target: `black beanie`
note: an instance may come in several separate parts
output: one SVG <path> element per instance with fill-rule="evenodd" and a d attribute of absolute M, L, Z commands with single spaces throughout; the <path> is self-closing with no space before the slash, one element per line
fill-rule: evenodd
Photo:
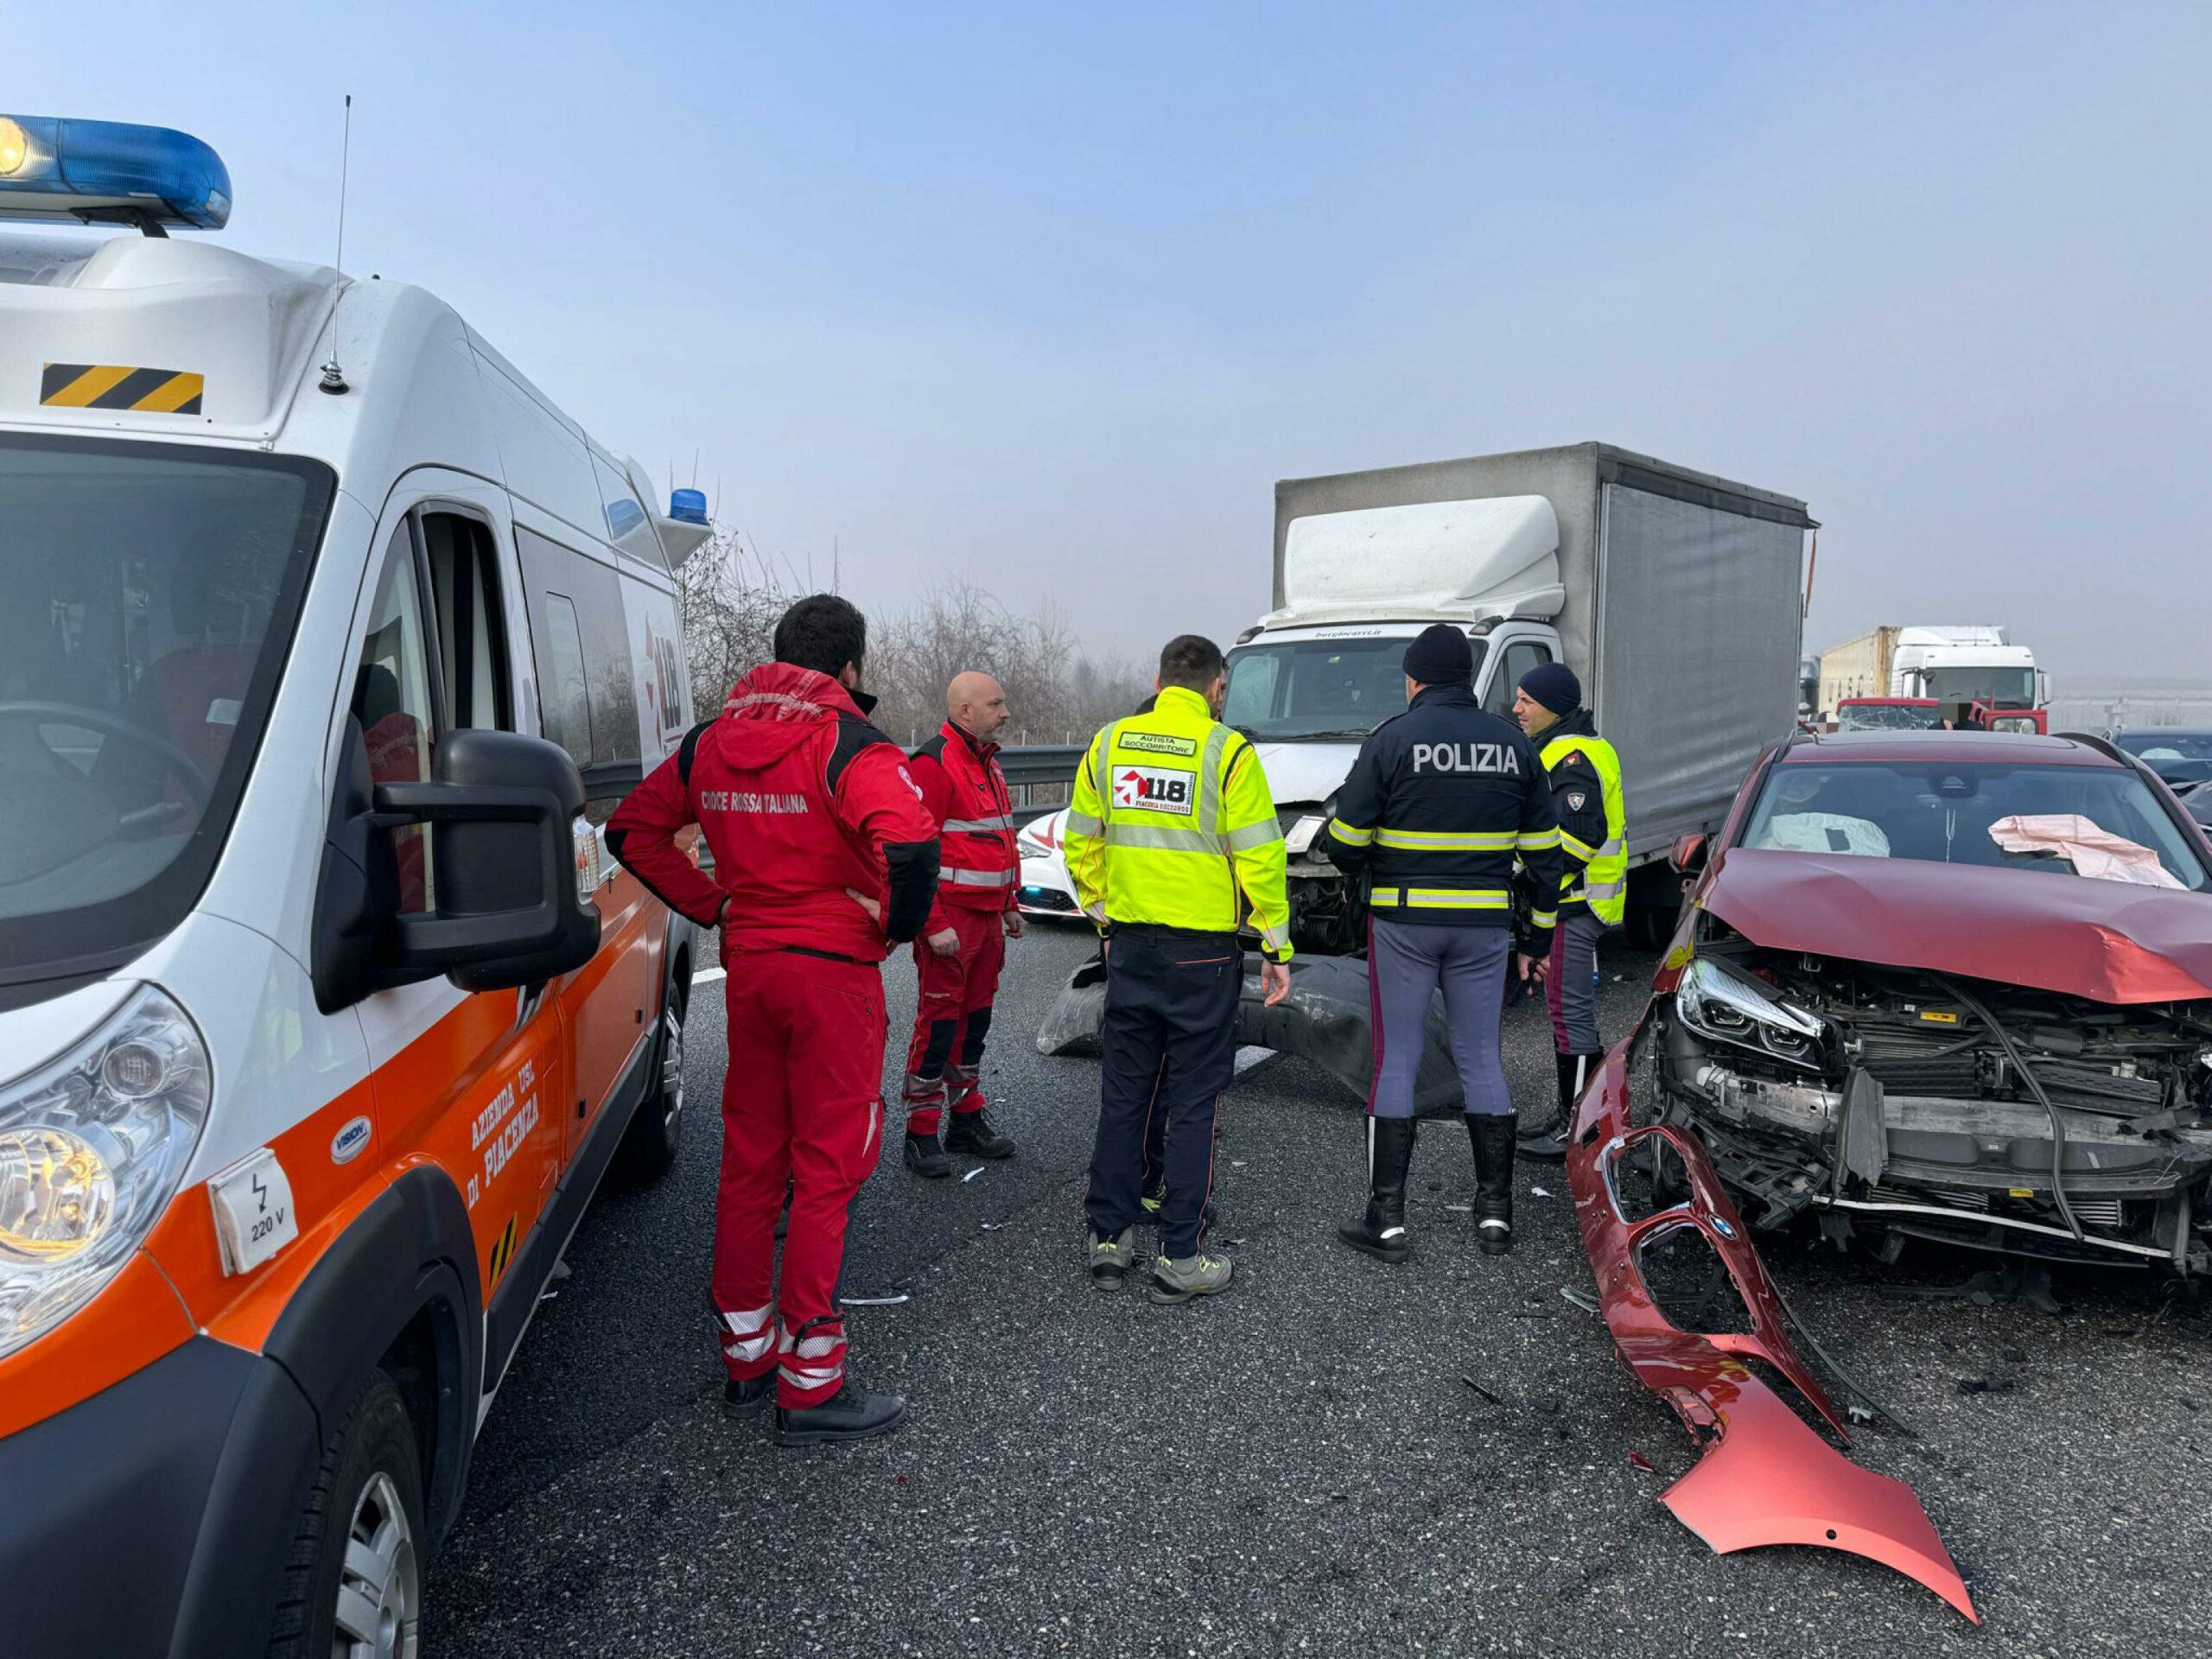
<path fill-rule="evenodd" d="M 1577 676 L 1562 662 L 1547 662 L 1529 671 L 1519 682 L 1519 689 L 1555 715 L 1564 716 L 1573 712 L 1581 702 L 1581 689 Z"/>
<path fill-rule="evenodd" d="M 1469 684 L 1472 680 L 1473 659 L 1471 649 L 1465 633 L 1448 623 L 1433 624 L 1417 636 L 1405 651 L 1402 669 L 1408 677 L 1424 685 Z"/>

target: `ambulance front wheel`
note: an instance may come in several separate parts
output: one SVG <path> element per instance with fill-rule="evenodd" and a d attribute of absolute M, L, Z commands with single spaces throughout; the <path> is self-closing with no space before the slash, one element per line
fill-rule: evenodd
<path fill-rule="evenodd" d="M 269 1651 L 273 1659 L 305 1659 L 340 1652 L 395 1659 L 418 1652 L 425 1543 L 420 1459 L 409 1414 L 393 1380 L 379 1369 L 331 1440 L 298 1525 Z"/>

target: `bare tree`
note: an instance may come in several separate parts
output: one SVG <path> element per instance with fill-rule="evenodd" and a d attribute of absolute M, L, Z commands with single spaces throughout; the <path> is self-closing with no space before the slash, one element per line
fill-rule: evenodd
<path fill-rule="evenodd" d="M 935 731 L 944 717 L 945 688 L 955 674 L 971 669 L 990 673 L 1005 687 L 1013 715 L 1008 741 L 1046 744 L 1086 741 L 1098 725 L 1132 709 L 1147 690 L 1145 677 L 1120 659 L 1094 658 L 1083 651 L 1067 622 L 1051 609 L 1020 615 L 973 582 L 954 578 L 931 589 L 903 610 L 871 615 L 864 683 L 880 700 L 874 722 L 900 743 L 916 744 Z M 735 531 L 718 529 L 712 541 L 677 569 L 678 613 L 688 654 L 695 709 L 702 718 L 718 712 L 735 681 L 751 667 L 770 659 L 774 624 L 800 592 L 798 582 Z"/>
<path fill-rule="evenodd" d="M 695 713 L 701 719 L 718 713 L 737 679 L 751 667 L 771 659 L 774 626 L 796 594 L 770 563 L 734 530 L 718 527 L 711 541 L 676 570 L 678 618 L 686 648 Z"/>

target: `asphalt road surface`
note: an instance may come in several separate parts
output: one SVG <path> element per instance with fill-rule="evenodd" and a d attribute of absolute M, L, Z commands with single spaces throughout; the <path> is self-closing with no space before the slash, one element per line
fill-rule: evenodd
<path fill-rule="evenodd" d="M 435 1655 L 1190 1655 L 1414 1653 L 2188 1655 L 2212 1650 L 2212 1319 L 2145 1274 L 2059 1272 L 2056 1315 L 2024 1304 L 1898 1301 L 1882 1285 L 1956 1283 L 1986 1260 L 1917 1246 L 1891 1269 L 1790 1244 L 1767 1248 L 1768 1265 L 1825 1345 L 1919 1433 L 1859 1433 L 1857 1459 L 1916 1488 L 1986 1621 L 1979 1632 L 1920 1586 L 1854 1555 L 1789 1547 L 1716 1557 L 1655 1500 L 1695 1457 L 1673 1413 L 1617 1363 L 1604 1325 L 1560 1295 L 1592 1287 L 1559 1165 L 1521 1166 L 1515 1255 L 1485 1259 L 1471 1239 L 1469 1150 L 1456 1122 L 1424 1125 L 1411 1186 L 1416 1260 L 1395 1269 L 1350 1252 L 1334 1236 L 1361 1201 L 1357 1107 L 1320 1072 L 1287 1058 L 1255 1066 L 1229 1097 L 1220 1240 L 1239 1268 L 1230 1295 L 1181 1308 L 1093 1293 L 1082 1263 L 1079 1201 L 1096 1112 L 1096 1062 L 1037 1056 L 1029 1036 L 1088 939 L 1036 928 L 1011 954 L 985 1083 L 1020 1154 L 966 1180 L 924 1184 L 888 1158 L 859 1198 L 849 1249 L 849 1292 L 906 1287 L 911 1300 L 851 1315 L 855 1374 L 913 1402 L 899 1434 L 853 1448 L 779 1449 L 761 1417 L 727 1421 L 706 1294 L 723 1030 L 718 984 L 702 984 L 691 1027 L 685 1149 L 654 1189 L 604 1192 L 568 1252 L 572 1274 L 541 1307 L 476 1450 L 465 1516 L 429 1574 L 424 1649 Z M 1522 1101 L 1554 1087 L 1541 1010 L 1524 1003 L 1507 1021 L 1509 1075 Z M 1620 952 L 1605 963 L 1605 1031 L 1617 1037 L 1640 1007 L 1651 960 Z M 896 1067 L 913 1002 L 911 965 L 887 966 Z"/>

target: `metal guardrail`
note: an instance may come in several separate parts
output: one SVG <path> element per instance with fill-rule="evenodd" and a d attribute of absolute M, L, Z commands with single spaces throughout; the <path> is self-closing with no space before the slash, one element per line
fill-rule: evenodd
<path fill-rule="evenodd" d="M 1001 748 L 996 758 L 1015 801 L 1015 817 L 1024 823 L 1066 804 L 1077 767 L 1086 752 L 1087 745 L 1037 745 Z"/>

